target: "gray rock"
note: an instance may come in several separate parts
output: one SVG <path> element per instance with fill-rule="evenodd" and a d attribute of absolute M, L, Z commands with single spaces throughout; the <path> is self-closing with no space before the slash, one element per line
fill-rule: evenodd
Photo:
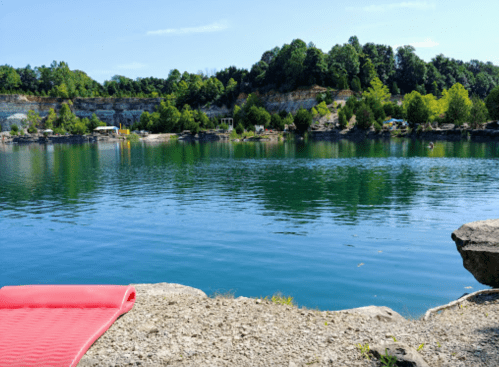
<path fill-rule="evenodd" d="M 397 359 L 396 366 L 405 367 L 430 367 L 419 354 L 413 349 L 406 345 L 402 343 L 388 343 L 384 344 L 378 345 L 371 347 L 371 352 L 378 360 L 386 353 L 391 356 L 395 356 Z"/>
<path fill-rule="evenodd" d="M 499 121 L 491 121 L 493 122 L 488 122 L 485 126 L 486 129 L 499 130 Z"/>
<path fill-rule="evenodd" d="M 378 320 L 378 321 L 389 322 L 403 322 L 408 321 L 404 317 L 399 314 L 388 307 L 384 306 L 368 306 L 341 311 L 338 312 L 350 313 L 354 313 L 366 315 Z"/>
<path fill-rule="evenodd" d="M 492 220 L 487 220 L 468 223 L 462 226 L 457 230 L 453 232 L 451 237 L 455 241 L 457 249 L 461 255 L 464 267 L 471 272 L 478 282 L 495 288 L 499 288 L 499 218 Z"/>
<path fill-rule="evenodd" d="M 202 291 L 198 289 L 191 287 L 173 283 L 158 283 L 154 284 L 129 284 L 134 286 L 137 292 L 149 296 L 169 296 L 181 294 L 191 295 L 203 297 L 207 297 L 207 295 Z"/>

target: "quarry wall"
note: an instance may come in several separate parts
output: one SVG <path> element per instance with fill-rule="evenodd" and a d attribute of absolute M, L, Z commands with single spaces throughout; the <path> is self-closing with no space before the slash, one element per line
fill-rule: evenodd
<path fill-rule="evenodd" d="M 130 126 L 140 119 L 140 115 L 145 111 L 152 113 L 161 102 L 163 98 L 76 98 L 71 100 L 73 104 L 71 108 L 75 115 L 81 118 L 90 118 L 94 112 L 100 120 L 111 126 Z M 61 107 L 62 103 L 70 101 L 68 99 L 19 95 L 0 95 L 0 121 L 1 131 L 10 131 L 12 123 L 21 126 L 30 110 L 39 113 L 40 117 L 46 117 L 51 107 L 57 112 Z M 270 92 L 260 96 L 266 109 L 270 112 L 286 111 L 294 113 L 300 108 L 310 109 L 317 104 L 316 95 L 327 92 L 326 88 L 316 87 L 285 93 Z M 211 106 L 200 109 L 210 117 L 221 115 L 230 114 L 231 110 L 225 106 L 220 107 Z M 344 101 L 352 95 L 351 91 L 337 91 L 333 96 L 336 102 Z M 242 106 L 246 101 L 247 95 L 241 94 L 235 103 Z"/>

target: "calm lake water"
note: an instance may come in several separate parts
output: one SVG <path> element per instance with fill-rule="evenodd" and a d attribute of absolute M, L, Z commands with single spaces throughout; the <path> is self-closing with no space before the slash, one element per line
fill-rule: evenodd
<path fill-rule="evenodd" d="M 372 305 L 385 305 L 405 315 L 420 316 L 429 308 L 455 300 L 464 293 L 484 289 L 462 265 L 462 261 L 450 236 L 453 231 L 466 222 L 499 217 L 499 145 L 493 143 L 437 142 L 433 151 L 426 148 L 427 143 L 405 140 L 386 142 L 368 141 L 362 144 L 345 141 L 305 143 L 221 143 L 191 144 L 176 142 L 153 145 L 122 143 L 112 144 L 0 146 L 0 285 L 43 284 L 119 284 L 169 282 L 200 288 L 208 294 L 231 291 L 237 296 L 265 296 L 279 292 L 294 297 L 298 305 L 325 310 L 335 310 Z"/>

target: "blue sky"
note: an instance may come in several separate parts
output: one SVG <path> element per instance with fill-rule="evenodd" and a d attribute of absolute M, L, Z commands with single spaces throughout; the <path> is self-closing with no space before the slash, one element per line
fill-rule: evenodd
<path fill-rule="evenodd" d="M 292 0 L 284 1 L 188 0 L 178 1 L 162 0 L 142 1 L 116 0 L 85 1 L 63 0 L 0 0 L 0 65 L 7 64 L 17 67 L 48 65 L 54 60 L 68 62 L 70 68 L 84 71 L 95 80 L 102 82 L 117 74 L 133 78 L 151 76 L 165 78 L 171 69 L 191 72 L 220 70 L 232 65 L 249 69 L 265 51 L 299 38 L 307 43 L 312 41 L 326 53 L 337 43 L 344 44 L 351 35 L 357 35 L 361 44 L 371 42 L 395 46 L 410 44 L 415 45 L 417 54 L 427 61 L 439 53 L 465 61 L 472 59 L 492 62 L 499 66 L 499 0 L 382 1 L 344 1 Z"/>

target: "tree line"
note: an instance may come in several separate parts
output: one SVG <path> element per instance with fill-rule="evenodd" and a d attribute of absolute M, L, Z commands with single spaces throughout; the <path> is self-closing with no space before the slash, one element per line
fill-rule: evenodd
<path fill-rule="evenodd" d="M 83 71 L 70 69 L 67 63 L 54 61 L 50 66 L 16 68 L 6 65 L 0 66 L 0 93 L 16 93 L 67 98 L 84 97 L 161 97 L 174 96 L 178 109 L 187 104 L 194 108 L 211 104 L 232 106 L 240 93 L 250 94 L 256 92 L 265 93 L 271 90 L 286 92 L 302 87 L 316 85 L 339 89 L 350 89 L 356 92 L 367 90 L 376 76 L 394 94 L 406 94 L 416 90 L 422 95 L 430 93 L 439 98 L 444 89 L 449 89 L 458 82 L 471 93 L 483 99 L 499 84 L 499 67 L 487 62 L 476 60 L 465 62 L 438 54 L 429 63 L 422 60 L 411 45 L 399 47 L 395 50 L 390 46 L 371 43 L 361 44 L 356 36 L 352 36 L 345 45 L 336 44 L 326 53 L 311 42 L 307 44 L 299 39 L 264 52 L 259 60 L 249 70 L 232 66 L 208 76 L 202 73 L 181 73 L 176 69 L 170 71 L 166 79 L 152 77 L 132 79 L 118 74 L 101 84 L 91 78 Z"/>

